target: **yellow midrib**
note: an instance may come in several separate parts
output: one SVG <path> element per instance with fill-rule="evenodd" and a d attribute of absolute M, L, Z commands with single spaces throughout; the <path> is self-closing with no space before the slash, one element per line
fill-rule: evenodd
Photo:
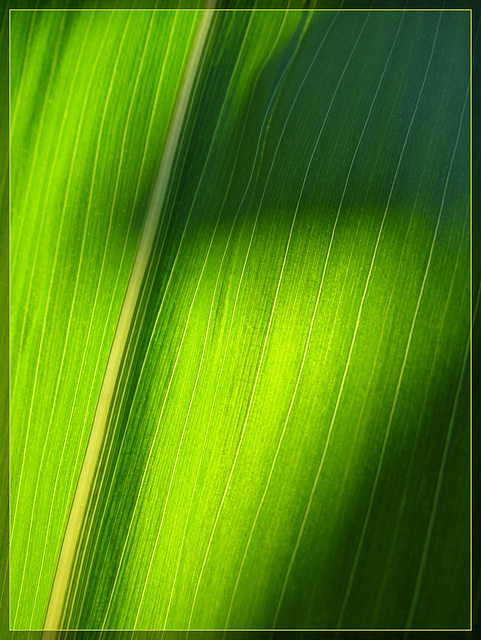
<path fill-rule="evenodd" d="M 154 240 L 166 194 L 175 154 L 186 112 L 208 31 L 214 12 L 208 9 L 203 13 L 185 71 L 162 156 L 158 174 L 146 218 L 119 319 L 104 377 L 86 451 L 62 545 L 47 610 L 44 627 L 45 630 L 58 630 L 62 621 L 63 604 L 67 590 L 83 519 L 101 450 L 107 424 L 109 410 L 115 387 L 136 304 L 153 246 Z M 213 8 L 213 3 L 210 3 L 209 9 Z"/>

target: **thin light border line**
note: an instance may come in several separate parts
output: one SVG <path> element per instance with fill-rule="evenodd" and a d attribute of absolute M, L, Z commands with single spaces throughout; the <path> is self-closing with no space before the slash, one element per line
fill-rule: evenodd
<path fill-rule="evenodd" d="M 10 271 L 11 257 L 10 253 L 11 219 L 10 197 L 11 191 L 11 170 L 10 153 L 11 131 L 11 10 L 9 10 L 8 23 L 8 53 L 9 57 L 8 62 L 8 319 L 7 323 L 8 331 L 8 466 L 9 470 L 8 485 L 8 555 L 7 563 L 8 579 L 8 624 L 9 632 L 11 629 L 11 584 L 10 561 L 10 527 L 11 523 L 10 519 L 11 515 L 10 503 L 11 487 L 11 470 L 10 447 L 10 429 L 11 419 L 10 412 L 11 408 L 10 397 L 11 368 L 10 345 L 10 318 L 11 300 Z"/>
<path fill-rule="evenodd" d="M 318 632 L 384 632 L 388 631 L 401 632 L 468 632 L 473 631 L 471 627 L 467 628 L 388 628 L 377 628 L 373 629 L 367 628 L 273 628 L 232 628 L 226 629 L 220 628 L 192 629 L 188 630 L 184 628 L 176 629 L 166 629 L 165 633 L 179 633 L 177 632 L 194 633 L 213 632 L 220 633 L 224 632 L 228 634 L 232 632 Z M 161 634 L 163 630 L 155 629 L 142 629 L 106 628 L 102 629 L 94 628 L 67 628 L 51 629 L 34 628 L 30 629 L 22 629 L 8 630 L 12 633 L 45 633 L 50 634 L 55 633 L 66 632 L 71 634 L 88 632 L 95 633 L 139 633 L 143 634 L 148 633 L 156 633 Z"/>
<path fill-rule="evenodd" d="M 470 9 L 470 119 L 470 379 L 469 390 L 470 442 L 470 553 L 470 576 L 469 580 L 470 588 L 470 600 L 469 604 L 470 614 L 470 627 L 469 631 L 473 631 L 473 426 L 473 413 L 472 409 L 473 403 L 472 383 L 473 353 L 472 345 L 473 327 L 473 218 L 472 214 L 473 192 L 473 114 L 473 30 L 472 9 Z"/>
<path fill-rule="evenodd" d="M 312 12 L 322 11 L 327 12 L 397 12 L 467 12 L 473 13 L 471 8 L 461 8 L 457 9 L 449 8 L 428 8 L 424 9 L 418 8 L 408 8 L 404 9 L 392 8 L 378 8 L 366 9 L 344 8 L 337 9 L 329 8 L 313 8 L 309 9 L 295 8 L 286 9 L 282 8 L 239 8 L 235 9 L 221 8 L 156 8 L 150 9 L 144 8 L 120 9 L 96 8 L 98 9 L 78 8 L 39 8 L 35 9 L 21 8 L 10 8 L 9 13 L 13 11 L 24 12 L 38 11 L 45 12 L 57 12 L 61 11 L 78 12 L 94 11 L 103 12 L 136 12 L 181 11 L 197 11 L 202 12 L 206 11 L 227 12 L 250 12 L 254 11 L 275 12 L 289 11 Z"/>
<path fill-rule="evenodd" d="M 285 11 L 318 12 L 459 12 L 469 12 L 470 16 L 470 187 L 470 595 L 470 628 L 378 628 L 374 629 L 368 628 L 277 628 L 201 629 L 170 629 L 166 631 L 211 632 L 266 631 L 304 631 L 308 632 L 331 631 L 349 632 L 366 631 L 378 632 L 393 631 L 417 631 L 421 632 L 440 631 L 449 632 L 453 631 L 468 632 L 473 631 L 473 570 L 472 566 L 473 558 L 473 445 L 472 403 L 473 395 L 472 373 L 473 365 L 472 340 L 473 332 L 473 170 L 472 164 L 473 150 L 473 56 L 473 8 L 425 8 L 358 9 L 344 8 L 337 9 L 321 8 L 308 9 L 262 8 L 227 9 L 221 8 L 189 8 L 181 9 L 177 8 L 101 9 L 82 9 L 54 8 L 50 9 L 34 8 L 9 8 L 9 45 L 8 81 L 9 119 L 8 129 L 9 146 L 8 179 L 9 183 L 8 200 L 8 257 L 9 263 L 8 286 L 8 354 L 9 362 L 8 385 L 9 402 L 8 407 L 9 433 L 9 492 L 8 511 L 9 557 L 10 561 L 10 481 L 11 477 L 10 454 L 10 389 L 11 369 L 10 346 L 10 305 L 11 299 L 10 274 L 11 190 L 11 166 L 10 162 L 11 138 L 11 18 L 12 12 L 157 12 L 189 11 L 206 12 L 250 12 L 254 11 L 273 12 Z M 9 632 L 26 632 L 85 631 L 98 632 L 103 631 L 132 632 L 162 632 L 158 629 L 96 629 L 92 628 L 80 629 L 49 629 L 43 628 L 11 629 L 11 610 L 10 601 L 11 589 L 9 570 Z"/>
<path fill-rule="evenodd" d="M 472 9 L 417 9 L 338 9 L 337 11 L 349 12 L 372 11 L 398 12 L 429 11 L 469 12 L 470 16 L 470 338 L 471 342 L 470 355 L 470 624 L 470 628 L 439 629 L 409 629 L 409 631 L 472 631 L 473 612 L 472 607 L 472 583 L 473 579 L 472 570 L 473 541 L 472 528 L 472 500 L 473 496 L 472 485 L 472 354 L 472 332 L 473 328 L 472 307 L 472 259 L 473 247 L 472 192 L 472 82 L 473 53 L 472 46 Z M 9 12 L 9 160 L 10 158 L 11 76 L 10 72 L 11 66 L 11 12 L 16 11 L 22 12 L 43 11 L 114 11 L 118 12 L 139 11 L 147 12 L 158 11 L 217 11 L 221 12 L 272 11 L 285 11 L 285 9 L 157 9 L 17 9 L 11 8 Z M 289 629 L 275 629 L 275 631 L 404 631 L 407 629 L 401 628 L 369 629 L 326 629 Z M 11 218 L 10 199 L 11 169 L 9 161 L 9 252 L 9 311 L 10 309 L 10 236 Z M 192 632 L 201 631 L 273 631 L 269 629 L 191 629 Z M 152 629 L 138 629 L 134 630 L 126 629 L 75 629 L 75 631 L 136 631 L 141 632 L 158 630 Z M 288 9 L 288 11 L 319 11 L 332 12 L 337 10 L 331 9 Z M 15 629 L 15 631 L 62 631 L 63 629 L 50 630 L 46 629 Z M 10 616 L 11 612 L 10 601 L 10 571 L 9 574 L 9 631 L 12 631 Z M 10 388 L 10 371 L 11 367 L 10 350 L 10 338 L 9 341 L 9 390 Z M 10 472 L 9 474 L 9 533 L 10 531 Z M 9 403 L 9 436 L 10 434 L 10 401 Z M 187 631 L 184 629 L 169 629 L 169 631 Z M 9 472 L 10 470 L 10 438 L 9 440 Z M 8 328 L 10 336 L 10 314 L 9 312 Z"/>

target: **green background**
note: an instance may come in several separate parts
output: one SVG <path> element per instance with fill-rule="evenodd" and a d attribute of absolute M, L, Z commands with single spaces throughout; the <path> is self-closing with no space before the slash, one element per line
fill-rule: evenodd
<path fill-rule="evenodd" d="M 477 216 L 479 198 L 476 188 L 477 181 L 476 174 L 478 165 L 477 158 L 479 158 L 479 146 L 477 143 L 477 131 L 476 123 L 474 127 L 473 144 L 473 167 L 474 177 L 473 181 L 475 191 L 473 195 L 473 243 L 474 247 L 473 266 L 473 305 L 476 302 L 479 290 L 479 262 L 477 259 L 476 248 L 477 244 L 476 239 L 479 232 L 479 213 Z M 4 567 L 3 575 L 5 575 L 4 586 L 2 592 L 2 620 L 7 624 L 7 608 L 5 604 L 8 598 L 8 581 L 6 577 L 8 569 L 6 562 L 8 555 L 7 553 L 2 553 L 2 561 L 5 562 Z M 479 423 L 479 406 L 475 401 L 473 404 L 473 423 L 474 453 L 476 453 L 477 434 L 479 430 L 476 425 Z M 479 598 L 479 590 L 477 577 L 479 574 L 476 553 L 474 559 L 474 570 L 473 591 L 475 610 L 477 609 L 477 602 Z M 2 192 L 2 196 L 4 205 L 3 210 L 6 211 L 6 207 L 8 194 L 7 189 L 7 156 L 5 152 L 3 155 L 5 161 L 3 173 Z M 8 464 L 1 464 L 3 476 L 3 485 L 5 500 L 1 500 L 4 504 L 8 504 Z M 474 77 L 476 77 L 476 47 L 478 43 L 476 37 L 478 32 L 479 18 L 475 11 L 473 18 L 474 30 L 475 57 L 474 68 Z M 2 43 L 3 51 L 6 52 L 7 32 L 5 25 L 7 14 L 5 12 L 2 31 Z M 1 440 L 4 445 L 2 448 L 2 460 L 6 461 L 8 457 L 7 438 L 7 433 L 5 434 L 5 438 Z M 6 552 L 8 539 L 8 529 L 6 526 L 2 528 L 2 541 L 3 547 Z M 4 402 L 2 403 L 3 413 L 5 417 L 4 421 L 6 432 L 8 425 L 7 417 L 8 405 L 6 401 L 7 396 L 4 396 Z M 476 112 L 476 105 L 479 98 L 479 92 L 475 84 L 473 95 L 474 114 Z M 2 333 L 2 347 L 4 354 L 8 347 L 6 332 Z M 476 392 L 477 384 L 476 368 L 474 366 L 473 393 L 475 400 L 477 396 Z M 2 140 L 3 147 L 6 151 L 8 147 L 6 136 L 3 135 Z M 7 239 L 5 232 L 6 227 L 2 225 L 3 241 L 5 243 Z M 2 107 L 5 107 L 5 101 L 8 97 L 6 90 L 3 95 Z M 6 276 L 7 270 L 2 268 L 2 276 Z M 4 280 L 4 290 L 8 285 L 8 279 Z M 476 473 L 474 478 L 475 482 L 474 490 L 476 490 L 476 481 L 477 477 Z M 476 341 L 473 357 L 475 362 L 476 346 Z M 2 252 L 2 257 L 6 256 L 8 252 Z M 476 532 L 476 525 L 477 521 L 475 517 L 474 527 Z M 5 81 L 2 85 L 2 89 L 6 88 Z M 4 379 L 8 380 L 5 369 Z M 133 5 L 140 9 L 143 5 Z M 347 8 L 349 4 L 344 4 L 342 8 Z M 6 367 L 6 361 L 5 357 L 2 361 Z M 385 8 L 389 5 L 383 4 L 381 8 Z M 465 384 L 468 385 L 468 381 L 465 377 Z M 371 8 L 375 8 L 378 6 L 374 4 Z M 82 635 L 80 632 L 76 635 Z M 155 635 L 153 632 L 149 635 Z M 7 297 L 4 298 L 6 303 Z M 103 634 L 107 636 L 111 634 Z"/>

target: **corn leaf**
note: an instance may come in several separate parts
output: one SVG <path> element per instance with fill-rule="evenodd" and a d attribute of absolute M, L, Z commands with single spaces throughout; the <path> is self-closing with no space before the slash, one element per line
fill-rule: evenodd
<path fill-rule="evenodd" d="M 470 424 L 468 375 L 470 318 L 470 17 L 468 12 L 275 11 L 17 12 L 11 14 L 11 271 L 10 620 L 13 629 L 237 629 L 468 628 L 470 624 Z"/>

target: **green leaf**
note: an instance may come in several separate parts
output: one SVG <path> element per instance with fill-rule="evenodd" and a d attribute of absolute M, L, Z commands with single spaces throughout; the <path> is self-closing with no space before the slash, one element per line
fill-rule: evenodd
<path fill-rule="evenodd" d="M 11 419 L 10 500 L 11 624 L 13 628 L 158 629 L 468 628 L 470 623 L 470 448 L 468 371 L 470 318 L 470 61 L 468 12 L 339 12 L 294 11 L 18 12 L 11 14 Z"/>

